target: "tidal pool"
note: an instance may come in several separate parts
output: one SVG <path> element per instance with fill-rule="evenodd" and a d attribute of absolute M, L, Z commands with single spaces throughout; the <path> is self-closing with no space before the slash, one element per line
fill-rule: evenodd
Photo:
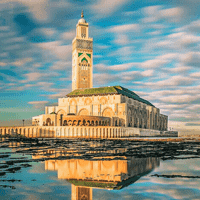
<path fill-rule="evenodd" d="M 188 142 L 163 142 L 133 141 L 109 140 L 67 140 L 45 139 L 41 140 L 37 139 L 6 139 L 4 138 L 0 140 L 0 199 L 4 200 L 13 199 L 73 199 L 89 200 L 96 199 L 188 199 L 200 199 L 200 147 L 199 142 L 192 141 Z"/>

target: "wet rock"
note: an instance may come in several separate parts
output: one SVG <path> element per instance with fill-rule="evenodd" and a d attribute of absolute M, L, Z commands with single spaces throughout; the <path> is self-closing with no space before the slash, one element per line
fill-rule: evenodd
<path fill-rule="evenodd" d="M 0 155 L 0 158 L 6 158 L 10 156 L 11 155 Z"/>
<path fill-rule="evenodd" d="M 13 186 L 5 185 L 0 185 L 0 187 L 8 188 L 15 189 L 17 189 Z"/>
<path fill-rule="evenodd" d="M 0 165 L 0 169 L 4 168 L 8 168 L 10 166 L 8 165 Z"/>
<path fill-rule="evenodd" d="M 27 168 L 28 167 L 32 167 L 32 165 L 28 164 L 21 164 L 20 166 Z"/>
<path fill-rule="evenodd" d="M 22 168 L 20 167 L 14 167 L 12 168 L 7 169 L 5 170 L 12 173 L 16 173 L 15 172 L 20 170 Z"/>
<path fill-rule="evenodd" d="M 200 176 L 189 176 L 175 175 L 163 175 L 162 175 L 155 174 L 150 176 L 154 176 L 159 177 L 170 178 L 200 178 Z"/>
<path fill-rule="evenodd" d="M 6 172 L 0 172 L 0 176 L 2 176 L 6 175 Z"/>
<path fill-rule="evenodd" d="M 26 160 L 13 160 L 5 161 L 5 163 L 9 165 L 13 165 L 17 163 L 31 162 L 33 161 L 29 159 Z"/>
<path fill-rule="evenodd" d="M 21 180 L 13 179 L 7 179 L 9 180 L 4 179 L 2 180 L 0 180 L 0 182 L 21 182 Z"/>

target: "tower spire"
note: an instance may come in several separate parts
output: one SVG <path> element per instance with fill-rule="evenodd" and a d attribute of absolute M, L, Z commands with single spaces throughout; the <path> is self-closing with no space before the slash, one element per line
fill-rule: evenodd
<path fill-rule="evenodd" d="M 83 10 L 82 10 L 81 14 L 81 18 L 83 18 L 84 17 Z"/>
<path fill-rule="evenodd" d="M 89 25 L 84 18 L 83 10 L 82 9 L 81 16 L 76 26 L 76 36 L 73 41 L 72 44 L 73 47 L 72 52 L 72 90 L 84 88 L 92 88 L 93 86 L 93 39 L 89 37 Z"/>

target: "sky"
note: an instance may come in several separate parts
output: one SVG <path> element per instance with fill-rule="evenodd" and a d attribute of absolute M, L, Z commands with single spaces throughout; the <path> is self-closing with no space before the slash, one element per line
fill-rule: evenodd
<path fill-rule="evenodd" d="M 0 0 L 0 122 L 0 126 L 17 125 L 22 125 L 22 119 L 25 119 L 25 124 L 30 123 L 31 117 L 44 113 L 44 106 L 57 105 L 57 98 L 63 97 L 71 91 L 72 57 L 72 41 L 75 36 L 76 24 L 80 18 L 82 9 L 84 10 L 84 18 L 89 24 L 89 36 L 93 38 L 93 59 L 94 87 L 121 85 L 135 92 L 141 97 L 146 99 L 159 108 L 161 113 L 169 116 L 169 126 L 180 127 L 192 127 L 196 129 L 200 128 L 200 70 L 200 19 L 199 15 L 200 5 L 199 0 L 118 0 L 97 0 L 87 1 L 75 0 Z"/>

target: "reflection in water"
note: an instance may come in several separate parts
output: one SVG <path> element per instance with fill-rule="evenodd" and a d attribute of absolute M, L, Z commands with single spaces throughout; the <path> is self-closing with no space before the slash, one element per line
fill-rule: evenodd
<path fill-rule="evenodd" d="M 158 166 L 160 162 L 159 158 L 150 157 L 148 158 L 142 158 L 126 157 L 126 160 L 119 160 L 121 159 L 113 160 L 85 160 L 81 159 L 59 160 L 45 160 L 45 170 L 56 170 L 58 173 L 58 179 L 65 179 L 72 184 L 72 200 L 92 200 L 92 188 L 109 189 L 120 189 L 133 183 L 139 179 L 142 176 L 149 173 L 153 169 Z"/>
<path fill-rule="evenodd" d="M 178 143 L 180 142 L 143 142 L 108 140 L 95 141 L 85 140 L 50 140 L 8 139 L 2 138 L 0 141 L 0 175 L 5 174 L 0 179 L 0 187 L 1 199 L 7 200 L 8 198 L 17 199 L 107 199 L 170 199 L 200 199 L 199 168 L 199 157 L 198 155 L 199 143 L 193 141 Z M 144 177 L 137 181 L 141 176 L 149 173 L 155 166 L 159 165 L 159 160 L 155 158 L 145 158 L 143 157 L 157 156 L 166 161 L 162 161 L 162 166 L 155 172 L 159 175 L 153 176 L 149 175 Z M 107 191 L 111 189 L 120 189 L 126 186 L 130 187 L 117 191 Z M 47 170 L 53 170 L 44 172 L 44 163 Z M 56 175 L 60 179 L 55 179 Z M 63 178 L 63 182 L 58 180 Z"/>
<path fill-rule="evenodd" d="M 18 152 L 31 154 L 33 159 L 39 159 L 39 161 L 45 160 L 45 170 L 57 171 L 58 175 L 58 179 L 63 179 L 71 183 L 71 200 L 91 200 L 93 197 L 93 193 L 92 188 L 115 190 L 121 189 L 137 181 L 140 177 L 145 175 L 158 166 L 160 162 L 159 158 L 154 157 L 142 158 L 128 156 L 124 156 L 128 149 L 116 143 L 116 149 L 109 143 L 110 141 L 102 143 L 94 142 L 87 142 L 66 143 L 65 145 L 59 141 L 47 141 L 50 143 L 41 143 L 37 142 L 37 147 L 32 146 L 31 149 L 29 143 L 9 142 L 8 146 L 13 148 L 14 151 Z M 150 149 L 146 148 L 146 152 Z M 52 146 L 56 146 L 53 149 Z M 138 150 L 139 146 L 137 146 Z"/>

